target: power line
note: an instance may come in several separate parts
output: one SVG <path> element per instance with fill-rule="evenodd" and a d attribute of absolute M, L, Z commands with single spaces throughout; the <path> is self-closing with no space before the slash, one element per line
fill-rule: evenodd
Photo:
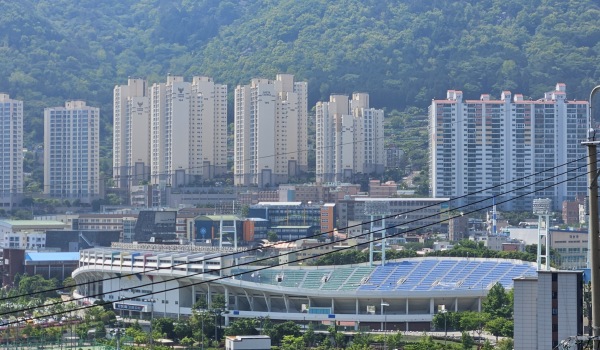
<path fill-rule="evenodd" d="M 449 202 L 465 198 L 499 187 L 507 185 L 511 183 L 521 181 L 530 177 L 534 177 L 567 165 L 573 163 L 580 161 L 588 157 L 582 157 L 557 166 L 540 171 L 536 173 L 519 178 L 484 189 L 453 198 L 452 198 L 445 202 Z M 357 224 L 347 226 L 339 229 L 343 230 L 381 221 L 384 219 L 389 219 L 401 215 L 409 214 L 418 211 L 437 206 L 440 203 L 434 203 L 417 209 L 413 209 L 405 212 L 391 215 L 381 218 L 369 221 L 365 221 Z M 538 181 L 531 184 L 518 187 L 507 192 L 508 193 L 524 189 L 544 181 L 567 174 L 567 173 L 587 166 L 586 164 L 559 174 Z M 134 276 L 137 274 L 133 273 L 116 277 L 108 278 L 76 285 L 77 287 L 94 283 L 106 281 L 124 277 Z M 62 288 L 53 288 L 55 289 L 46 290 L 27 295 L 33 295 L 51 292 L 56 292 L 62 290 Z M 0 302 L 7 300 L 15 299 L 26 295 L 18 295 L 9 297 L 0 298 Z M 315 235 L 312 237 L 317 237 L 323 235 L 332 233 L 335 231 L 326 231 Z M 290 239 L 292 240 L 282 241 L 281 244 L 294 243 L 300 239 Z M 171 265 L 168 269 L 177 266 L 189 264 L 190 262 Z M 225 257 L 237 254 L 237 251 L 219 256 Z M 260 249 L 260 247 L 249 249 L 246 252 L 254 251 Z M 158 271 L 162 269 L 157 267 L 156 269 L 148 270 L 146 272 Z M 403 224 L 411 223 L 420 220 L 416 219 L 409 222 L 404 222 Z M 503 194 L 499 194 L 495 196 L 502 195 Z M 479 200 L 475 204 L 480 202 Z"/>
<path fill-rule="evenodd" d="M 119 300 L 128 300 L 157 294 L 179 289 L 184 287 L 203 284 L 234 277 L 250 272 L 258 272 L 267 269 L 274 268 L 288 263 L 281 263 L 271 266 L 258 267 L 250 271 L 240 272 L 218 277 L 212 279 L 189 284 L 185 286 L 181 286 L 169 288 L 159 291 L 137 295 L 134 297 L 126 297 Z M 488 205 L 481 208 L 475 209 L 450 218 L 427 224 L 420 227 L 397 233 L 387 236 L 366 241 L 366 243 L 375 242 L 391 237 L 434 225 L 450 219 L 456 218 L 460 216 L 477 212 L 492 207 Z M 497 202 L 497 204 L 502 204 L 510 202 L 517 198 L 523 197 L 534 193 L 538 191 L 544 190 L 588 174 L 584 173 L 558 182 L 529 192 L 518 195 L 512 198 Z M 358 235 L 352 238 L 364 236 L 374 232 L 378 232 L 410 223 L 416 221 L 436 216 L 437 215 L 433 214 L 423 218 L 390 226 Z M 203 273 L 196 273 L 167 280 L 140 285 L 138 287 L 151 286 L 160 283 L 165 283 L 195 276 Z M 326 246 L 350 239 L 350 237 L 334 242 L 326 243 L 308 248 L 304 248 L 294 251 L 295 253 L 314 248 Z M 301 258 L 294 260 L 294 262 L 304 261 L 332 253 L 333 252 L 325 252 L 314 256 Z M 10 312 L 0 313 L 3 315 L 34 310 L 40 306 L 20 309 Z M 33 317 L 36 318 L 49 317 L 66 313 L 74 310 L 69 310 Z M 80 307 L 75 310 L 81 310 L 100 305 L 108 305 L 112 302 L 102 302 L 98 304 Z M 455 208 L 458 209 L 465 208 L 484 201 L 488 201 L 491 197 Z M 533 184 L 541 182 L 554 177 L 563 175 L 578 169 L 576 168 L 548 178 L 540 180 Z M 243 266 L 270 259 L 269 257 L 250 262 L 244 263 L 235 266 Z M 46 307 L 55 305 L 64 304 L 65 302 L 62 301 L 44 305 Z M 120 292 L 128 290 L 130 288 L 122 288 L 109 292 L 111 293 Z M 355 246 L 349 246 L 347 247 L 342 247 L 336 251 L 352 249 Z M 92 297 L 101 296 L 110 293 L 101 293 L 99 294 L 86 297 Z M 223 271 L 230 267 L 217 269 L 213 271 Z M 90 282 L 91 283 L 102 282 L 109 279 Z M 145 274 L 148 272 L 145 271 L 137 274 Z M 176 265 L 170 265 L 169 269 Z M 118 276 L 119 279 L 125 276 Z M 285 254 L 283 255 L 291 254 L 291 252 Z M 507 192 L 512 192 L 513 190 Z"/>

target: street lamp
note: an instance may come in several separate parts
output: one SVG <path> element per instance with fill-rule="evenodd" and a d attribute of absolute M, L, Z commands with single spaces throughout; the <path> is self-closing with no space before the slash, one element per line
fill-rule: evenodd
<path fill-rule="evenodd" d="M 446 345 L 447 337 L 447 310 L 445 309 L 445 305 L 440 305 L 440 310 L 438 311 L 444 315 L 444 329 L 445 333 L 444 338 L 444 346 Z"/>
<path fill-rule="evenodd" d="M 120 338 L 122 333 L 122 329 L 120 328 L 118 323 L 116 324 L 117 328 L 112 330 L 111 331 L 110 333 L 116 337 L 116 342 L 117 345 L 116 350 L 120 350 Z M 62 342 L 61 343 L 62 345 Z"/>
<path fill-rule="evenodd" d="M 381 314 L 384 315 L 384 324 L 383 328 L 384 332 L 384 350 L 387 350 L 387 314 L 384 314 L 384 307 L 389 306 L 389 303 L 385 302 L 382 301 L 380 305 L 381 307 Z"/>

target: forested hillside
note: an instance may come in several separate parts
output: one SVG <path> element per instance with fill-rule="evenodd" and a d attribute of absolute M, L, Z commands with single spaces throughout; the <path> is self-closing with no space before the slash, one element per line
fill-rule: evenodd
<path fill-rule="evenodd" d="M 86 99 L 88 104 L 102 107 L 105 156 L 109 152 L 112 117 L 112 87 L 126 82 L 128 76 L 146 76 L 151 82 L 162 81 L 167 73 L 190 76 L 199 74 L 213 76 L 216 81 L 234 86 L 257 76 L 272 78 L 278 72 L 292 73 L 309 83 L 310 105 L 332 93 L 370 92 L 373 107 L 402 110 L 413 105 L 423 110 L 432 98 L 444 96 L 448 88 L 462 89 L 467 97 L 478 97 L 482 91 L 498 96 L 504 88 L 536 99 L 559 82 L 566 82 L 568 98 L 584 99 L 600 80 L 597 59 L 600 55 L 600 10 L 596 1 L 590 0 L 337 0 L 256 0 L 238 1 L 216 0 L 18 0 L 3 0 L 0 15 L 0 91 L 25 100 L 27 145 L 42 142 L 42 112 L 44 106 L 63 104 L 66 99 Z"/>

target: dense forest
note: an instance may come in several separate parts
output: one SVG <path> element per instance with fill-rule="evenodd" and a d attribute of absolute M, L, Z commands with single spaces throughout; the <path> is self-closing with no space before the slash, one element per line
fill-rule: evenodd
<path fill-rule="evenodd" d="M 566 82 L 568 98 L 587 99 L 590 89 L 600 81 L 600 71 L 596 60 L 600 55 L 600 7 L 592 0 L 379 0 L 280 0 L 252 0 L 240 1 L 218 0 L 51 0 L 3 0 L 0 15 L 0 91 L 25 101 L 26 115 L 26 144 L 29 148 L 43 140 L 42 111 L 45 106 L 63 105 L 66 99 L 84 99 L 91 105 L 100 107 L 103 120 L 103 156 L 111 156 L 112 90 L 115 84 L 124 84 L 128 76 L 144 76 L 151 82 L 163 81 L 168 73 L 187 76 L 207 75 L 232 87 L 258 76 L 272 78 L 278 72 L 292 73 L 309 83 L 309 105 L 328 98 L 330 93 L 370 92 L 372 107 L 401 111 L 420 110 L 421 120 L 430 99 L 445 96 L 446 89 L 462 89 L 468 98 L 477 98 L 482 91 L 497 96 L 504 89 L 536 99 L 559 82 Z M 400 117 L 395 124 L 409 125 L 414 123 Z"/>

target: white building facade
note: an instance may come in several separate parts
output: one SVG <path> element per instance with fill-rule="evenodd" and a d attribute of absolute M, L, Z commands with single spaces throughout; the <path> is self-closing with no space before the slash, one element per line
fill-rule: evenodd
<path fill-rule="evenodd" d="M 383 131 L 384 111 L 369 107 L 369 95 L 365 93 L 354 93 L 351 100 L 345 95 L 331 95 L 329 102 L 318 102 L 316 106 L 316 178 L 318 183 L 352 181 L 354 174 L 382 174 L 385 166 L 385 157 Z"/>
<path fill-rule="evenodd" d="M 46 230 L 64 230 L 69 226 L 62 222 L 54 220 L 0 220 L 0 246 L 3 248 L 30 249 L 41 249 L 45 247 L 46 241 Z"/>
<path fill-rule="evenodd" d="M 114 88 L 113 111 L 113 175 L 116 187 L 125 188 L 130 188 L 150 178 L 150 102 L 146 80 L 137 78 L 130 78 L 127 85 L 118 85 Z"/>
<path fill-rule="evenodd" d="M 566 100 L 566 84 L 557 84 L 555 90 L 545 94 L 544 98 L 533 101 L 524 99 L 522 95 L 504 91 L 498 101 L 485 94 L 478 100 L 463 100 L 462 91 L 448 90 L 446 99 L 433 100 L 429 110 L 430 148 L 430 184 L 432 197 L 459 197 L 474 193 L 461 201 L 462 205 L 497 196 L 496 203 L 511 198 L 509 202 L 498 205 L 506 210 L 530 210 L 533 198 L 551 198 L 557 207 L 565 200 L 586 193 L 586 148 L 581 146 L 581 142 L 586 140 L 589 121 L 588 101 Z"/>
<path fill-rule="evenodd" d="M 99 149 L 99 125 L 100 113 L 99 108 L 87 106 L 84 101 L 67 101 L 64 107 L 58 107 L 44 108 L 44 193 L 56 198 L 77 199 L 89 203 L 100 194 Z"/>
<path fill-rule="evenodd" d="M 278 74 L 275 80 L 261 79 L 253 79 L 249 85 L 238 86 L 235 91 L 234 171 L 234 181 L 236 185 L 257 185 L 261 187 L 274 186 L 288 181 L 307 169 L 307 125 L 308 121 L 307 100 L 307 82 L 295 82 L 293 75 L 285 74 Z"/>
<path fill-rule="evenodd" d="M 227 85 L 215 84 L 211 77 L 194 77 L 192 83 L 185 82 L 182 76 L 168 76 L 166 83 L 153 84 L 150 95 L 151 101 L 151 179 L 153 184 L 164 186 L 169 185 L 175 187 L 193 182 L 198 176 L 207 179 L 226 171 L 227 143 Z"/>
<path fill-rule="evenodd" d="M 8 94 L 0 94 L 0 124 L 2 127 L 0 130 L 0 153 L 2 156 L 0 159 L 0 207 L 10 208 L 17 200 L 16 195 L 23 192 L 23 101 L 11 99 Z"/>
<path fill-rule="evenodd" d="M 514 349 L 555 349 L 559 343 L 573 337 L 583 334 L 583 275 L 581 271 L 538 271 L 538 276 L 518 278 L 514 280 Z"/>

